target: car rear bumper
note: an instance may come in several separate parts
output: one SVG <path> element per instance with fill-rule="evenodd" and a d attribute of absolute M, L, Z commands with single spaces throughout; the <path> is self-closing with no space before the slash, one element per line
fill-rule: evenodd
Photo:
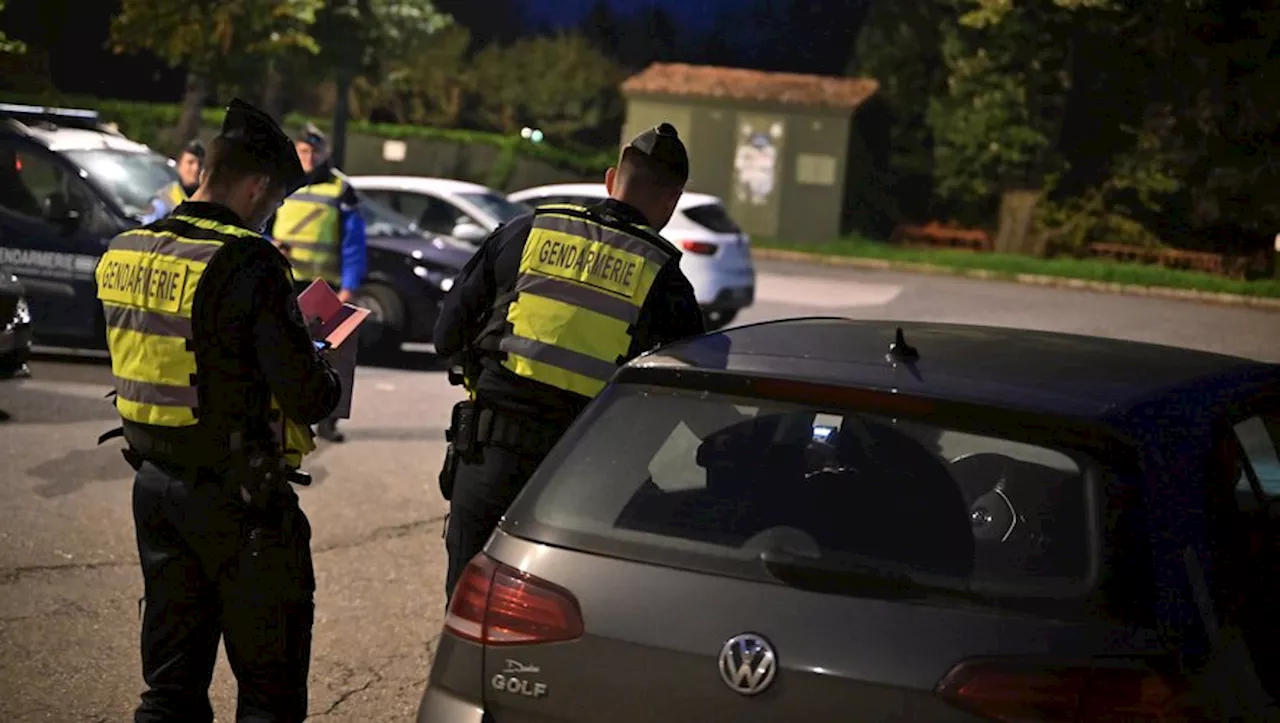
<path fill-rule="evenodd" d="M 711 301 L 698 303 L 705 311 L 732 311 L 751 306 L 755 301 L 755 283 L 745 287 L 737 287 L 721 289 Z"/>
<path fill-rule="evenodd" d="M 429 684 L 423 695 L 416 719 L 417 723 L 482 723 L 486 714 L 483 707 L 459 697 L 447 691 Z"/>
<path fill-rule="evenodd" d="M 704 273 L 688 274 L 695 291 L 699 305 L 706 309 L 724 310 L 745 308 L 754 302 L 755 286 L 756 281 L 754 269 L 744 268 L 731 271 L 716 271 L 712 273 Z"/>

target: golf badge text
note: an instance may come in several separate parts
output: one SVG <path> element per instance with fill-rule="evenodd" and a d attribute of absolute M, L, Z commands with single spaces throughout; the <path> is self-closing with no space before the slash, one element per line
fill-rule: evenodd
<path fill-rule="evenodd" d="M 491 680 L 492 687 L 497 691 L 513 694 L 535 699 L 543 697 L 548 694 L 548 686 L 544 683 L 530 677 L 540 673 L 540 668 L 535 665 L 528 665 L 512 659 L 506 659 L 503 672 L 495 674 Z"/>

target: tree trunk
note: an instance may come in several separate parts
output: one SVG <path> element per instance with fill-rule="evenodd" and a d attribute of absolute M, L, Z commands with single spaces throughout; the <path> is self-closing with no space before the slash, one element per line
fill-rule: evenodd
<path fill-rule="evenodd" d="M 446 120 L 444 127 L 449 128 L 457 127 L 461 112 L 463 97 L 461 87 L 455 85 L 449 89 L 446 102 L 443 107 Z"/>
<path fill-rule="evenodd" d="M 208 94 L 209 79 L 206 74 L 195 71 L 188 71 L 179 120 L 175 133 L 176 148 L 180 148 L 199 135 L 202 124 L 201 113 Z"/>
<path fill-rule="evenodd" d="M 269 59 L 265 70 L 264 87 L 262 97 L 262 110 L 279 123 L 283 121 L 284 105 L 284 78 L 279 69 L 279 60 L 273 57 Z"/>
<path fill-rule="evenodd" d="M 346 132 L 349 113 L 350 92 L 352 81 L 352 74 L 344 70 L 339 72 L 336 81 L 336 93 L 332 131 L 331 145 L 332 149 L 331 158 L 335 168 L 343 168 L 345 160 Z"/>
<path fill-rule="evenodd" d="M 1001 253 L 1009 253 L 1039 256 L 1044 254 L 1043 235 L 1035 232 L 1034 227 L 1035 210 L 1041 195 L 1041 191 L 1026 189 L 1007 190 L 1002 194 L 998 232 L 994 244 L 994 251 Z"/>

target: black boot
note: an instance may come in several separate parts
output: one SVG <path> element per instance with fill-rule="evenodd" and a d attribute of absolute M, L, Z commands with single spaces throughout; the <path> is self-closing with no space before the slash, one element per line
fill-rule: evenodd
<path fill-rule="evenodd" d="M 335 419 L 326 419 L 317 424 L 316 433 L 320 438 L 331 442 L 339 443 L 345 441 L 345 435 L 337 429 L 337 423 Z"/>

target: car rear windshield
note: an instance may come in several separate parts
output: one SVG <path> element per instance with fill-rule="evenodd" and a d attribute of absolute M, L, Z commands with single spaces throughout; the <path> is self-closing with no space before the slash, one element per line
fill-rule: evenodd
<path fill-rule="evenodd" d="M 718 204 L 709 204 L 690 207 L 683 212 L 691 221 L 713 232 L 737 234 L 741 233 L 741 229 L 729 216 L 723 207 Z"/>
<path fill-rule="evenodd" d="M 616 387 L 547 459 L 510 515 L 505 529 L 519 536 L 616 557 L 737 576 L 770 579 L 759 558 L 766 549 L 810 557 L 828 563 L 879 561 L 884 569 L 946 587 L 996 595 L 1047 597 L 1087 594 L 1094 575 L 1096 527 L 1090 514 L 1094 474 L 1083 454 L 965 430 L 847 410 L 810 408 L 652 387 Z"/>

